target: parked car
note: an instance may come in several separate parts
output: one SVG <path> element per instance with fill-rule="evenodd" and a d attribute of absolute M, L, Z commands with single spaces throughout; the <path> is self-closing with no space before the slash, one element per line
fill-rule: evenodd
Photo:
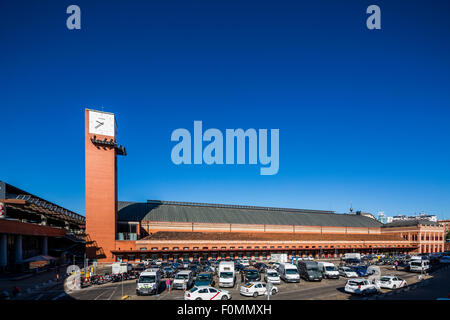
<path fill-rule="evenodd" d="M 154 294 L 158 293 L 161 283 L 161 273 L 159 269 L 148 269 L 140 273 L 139 279 L 136 282 L 136 293 L 139 297 L 139 295 Z"/>
<path fill-rule="evenodd" d="M 203 272 L 198 274 L 193 285 L 198 287 L 201 286 L 210 286 L 214 287 L 215 285 L 215 281 L 214 281 L 212 273 L 207 273 Z"/>
<path fill-rule="evenodd" d="M 447 264 L 450 263 L 450 256 L 442 256 L 439 261 L 441 263 Z"/>
<path fill-rule="evenodd" d="M 260 295 L 264 295 L 267 294 L 267 288 L 266 283 L 260 282 L 249 282 L 242 285 L 240 287 L 240 294 L 246 296 L 251 296 L 256 297 Z M 271 294 L 273 295 L 277 293 L 278 291 L 277 287 L 273 286 L 272 286 L 271 290 Z"/>
<path fill-rule="evenodd" d="M 322 274 L 319 269 L 318 264 L 317 262 L 313 261 L 298 261 L 297 265 L 300 276 L 304 279 L 308 281 L 321 281 L 322 279 Z"/>
<path fill-rule="evenodd" d="M 258 269 L 260 273 L 264 272 L 267 268 L 268 270 L 268 266 L 266 264 L 259 262 L 257 263 L 256 264 L 255 262 L 254 267 Z"/>
<path fill-rule="evenodd" d="M 240 272 L 244 270 L 245 270 L 246 267 L 239 263 L 235 263 L 234 267 L 236 272 Z"/>
<path fill-rule="evenodd" d="M 374 284 L 370 283 L 367 279 L 363 279 L 359 278 L 360 279 L 352 279 L 348 280 L 346 284 L 344 289 L 346 293 L 365 295 L 379 292 L 379 289 L 376 284 Z"/>
<path fill-rule="evenodd" d="M 250 265 L 249 260 L 245 259 L 243 259 L 242 258 L 241 263 L 244 267 L 249 267 Z"/>
<path fill-rule="evenodd" d="M 133 270 L 134 270 L 140 273 L 141 272 L 142 272 L 146 269 L 146 265 L 143 263 L 139 263 L 141 264 L 137 264 L 134 268 L 133 266 Z"/>
<path fill-rule="evenodd" d="M 174 277 L 175 271 L 173 268 L 173 267 L 168 266 L 163 268 L 162 269 L 162 276 L 165 278 L 170 278 Z"/>
<path fill-rule="evenodd" d="M 325 262 L 318 262 L 318 266 L 320 271 L 321 271 L 324 278 L 335 279 L 339 279 L 339 272 L 335 265 L 333 263 Z"/>
<path fill-rule="evenodd" d="M 411 272 L 425 272 L 429 270 L 430 269 L 430 265 L 429 260 L 422 259 L 418 258 L 412 258 L 409 263 L 409 268 Z"/>
<path fill-rule="evenodd" d="M 189 270 L 184 270 L 177 272 L 177 273 L 174 278 L 173 283 L 173 289 L 188 289 L 193 285 L 194 279 L 191 271 Z"/>
<path fill-rule="evenodd" d="M 277 270 L 280 275 L 280 277 L 283 281 L 288 282 L 300 282 L 300 276 L 297 268 L 295 265 L 288 263 L 284 263 L 280 264 Z"/>
<path fill-rule="evenodd" d="M 265 274 L 264 279 L 267 283 L 269 282 L 275 284 L 280 284 L 281 282 L 280 277 L 277 271 L 273 269 L 267 269 Z"/>
<path fill-rule="evenodd" d="M 231 295 L 229 291 L 213 288 L 214 287 L 204 286 L 198 287 L 194 286 L 191 290 L 186 291 L 184 298 L 186 300 L 227 300 L 231 299 Z"/>
<path fill-rule="evenodd" d="M 259 281 L 261 277 L 261 276 L 258 270 L 254 268 L 251 267 L 246 269 L 241 272 L 241 282 L 245 282 L 246 283 L 252 281 Z"/>
<path fill-rule="evenodd" d="M 349 267 L 356 272 L 359 277 L 364 277 L 370 275 L 367 272 L 367 267 L 365 266 L 351 266 L 353 267 Z"/>
<path fill-rule="evenodd" d="M 338 269 L 340 277 L 341 276 L 343 276 L 347 278 L 357 278 L 358 276 L 358 275 L 354 270 L 349 267 L 345 267 L 345 266 L 343 267 L 339 267 Z"/>
<path fill-rule="evenodd" d="M 407 286 L 407 282 L 404 280 L 396 276 L 382 276 L 381 278 L 376 280 L 376 285 L 381 288 L 394 289 L 395 289 Z"/>
<path fill-rule="evenodd" d="M 201 273 L 201 268 L 197 265 L 191 265 L 189 268 L 189 270 L 191 270 L 193 274 L 193 276 L 196 276 L 200 271 Z"/>

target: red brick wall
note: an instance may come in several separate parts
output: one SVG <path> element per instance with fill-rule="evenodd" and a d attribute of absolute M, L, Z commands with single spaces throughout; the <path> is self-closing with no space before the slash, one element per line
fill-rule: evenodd
<path fill-rule="evenodd" d="M 96 242 L 96 245 L 101 248 L 106 256 L 106 261 L 113 261 L 113 257 L 110 251 L 115 248 L 115 239 L 117 216 L 117 199 L 116 156 L 114 148 L 109 147 L 105 148 L 95 146 L 90 139 L 92 135 L 89 134 L 89 111 L 85 109 L 85 173 L 86 211 L 86 232 L 91 240 Z M 102 258 L 95 256 L 94 250 L 87 250 L 87 254 L 89 258 Z M 97 135 L 97 139 L 112 138 L 99 135 Z"/>
<path fill-rule="evenodd" d="M 39 225 L 17 221 L 1 219 L 0 222 L 0 233 L 13 234 L 29 235 L 40 236 L 44 236 L 57 237 L 64 236 L 66 233 L 65 229 L 61 229 L 48 226 Z"/>

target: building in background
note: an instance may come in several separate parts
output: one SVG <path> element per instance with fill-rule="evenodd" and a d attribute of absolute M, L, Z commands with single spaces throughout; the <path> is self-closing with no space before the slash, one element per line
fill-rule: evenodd
<path fill-rule="evenodd" d="M 378 211 L 378 221 L 384 224 L 388 223 L 387 222 L 387 218 L 384 212 L 380 211 L 379 213 Z"/>
<path fill-rule="evenodd" d="M 437 222 L 437 216 L 435 215 L 428 215 L 424 213 L 419 214 L 421 215 L 410 216 L 404 215 L 399 215 L 401 214 L 392 217 L 388 217 L 387 219 L 387 223 L 395 222 L 400 221 L 407 221 L 422 220 L 426 220 L 434 222 Z"/>
<path fill-rule="evenodd" d="M 126 155 L 126 149 L 117 143 L 115 114 L 85 109 L 85 119 L 86 238 L 87 236 L 86 251 L 90 259 L 96 259 L 100 262 L 126 261 L 135 262 L 150 258 L 169 260 L 183 259 L 244 257 L 254 259 L 267 258 L 273 253 L 286 253 L 290 256 L 339 256 L 348 252 L 375 253 L 385 253 L 436 252 L 443 247 L 443 227 L 439 227 L 437 223 L 412 229 L 408 226 L 386 227 L 371 214 L 358 212 L 354 214 L 338 214 L 333 211 L 198 203 L 151 200 L 143 202 L 133 202 L 117 201 L 117 155 Z M 408 232 L 414 232 L 420 239 L 427 231 L 433 238 L 433 245 L 423 246 Z"/>

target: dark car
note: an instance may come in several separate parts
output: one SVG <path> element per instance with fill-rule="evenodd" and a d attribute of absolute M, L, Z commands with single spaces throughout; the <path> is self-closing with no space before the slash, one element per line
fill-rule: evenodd
<path fill-rule="evenodd" d="M 146 269 L 145 264 L 141 263 L 137 265 L 133 268 L 133 270 L 138 272 L 139 273 L 143 272 Z"/>
<path fill-rule="evenodd" d="M 245 266 L 241 265 L 243 264 L 237 263 L 234 267 L 235 271 L 240 272 L 244 270 L 245 270 Z"/>
<path fill-rule="evenodd" d="M 262 263 L 258 262 L 260 263 L 257 263 L 253 266 L 258 269 L 260 273 L 264 272 L 265 270 L 269 268 L 266 264 Z"/>
<path fill-rule="evenodd" d="M 301 277 L 308 281 L 321 281 L 323 276 L 322 277 L 322 273 L 319 269 L 318 264 L 316 261 L 299 261 L 297 266 L 299 273 Z"/>
<path fill-rule="evenodd" d="M 244 283 L 255 281 L 260 281 L 261 277 L 260 273 L 259 273 L 258 269 L 254 268 L 248 268 L 241 271 L 241 282 L 246 282 Z"/>
<path fill-rule="evenodd" d="M 198 274 L 201 270 L 201 268 L 197 265 L 191 265 L 189 268 L 190 271 L 191 269 L 193 276 L 194 276 Z"/>
<path fill-rule="evenodd" d="M 363 266 L 352 266 L 351 269 L 355 271 L 358 275 L 358 276 L 363 277 L 367 276 L 368 275 L 367 271 L 367 267 Z"/>
<path fill-rule="evenodd" d="M 162 268 L 161 272 L 163 277 L 166 278 L 172 278 L 174 276 L 175 272 L 175 270 L 171 267 L 166 267 Z"/>
<path fill-rule="evenodd" d="M 196 286 L 210 286 L 214 287 L 215 283 L 212 273 L 211 273 L 201 272 L 203 273 L 199 273 L 196 278 L 194 284 Z"/>
<path fill-rule="evenodd" d="M 203 267 L 203 272 L 213 272 L 212 268 L 210 267 L 212 266 L 206 265 Z"/>

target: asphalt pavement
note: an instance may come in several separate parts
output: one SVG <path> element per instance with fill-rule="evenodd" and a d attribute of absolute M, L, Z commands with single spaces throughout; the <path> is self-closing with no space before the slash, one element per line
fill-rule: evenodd
<path fill-rule="evenodd" d="M 341 300 L 366 299 L 366 297 L 351 295 L 344 292 L 344 287 L 347 279 L 342 277 L 339 279 L 324 279 L 320 282 L 309 282 L 302 279 L 300 283 L 285 283 L 282 281 L 277 287 L 280 292 L 269 298 L 273 300 Z M 121 282 L 112 283 L 108 283 L 101 285 L 97 285 L 68 293 L 69 298 L 63 296 L 57 299 L 66 299 L 70 298 L 80 300 L 119 300 L 124 296 L 130 300 L 158 300 L 162 299 L 177 300 L 184 300 L 184 290 L 173 290 L 169 293 L 163 280 L 159 293 L 155 295 L 147 296 L 137 296 L 135 291 L 136 285 L 136 280 L 123 281 L 123 287 Z M 418 274 L 401 271 L 395 271 L 389 266 L 381 266 L 382 274 L 394 274 L 404 278 L 410 286 L 418 281 Z M 266 300 L 268 296 L 260 296 L 256 298 L 242 296 L 239 292 L 240 280 L 238 277 L 236 288 L 223 288 L 231 293 L 233 300 Z M 382 289 L 382 293 L 388 293 L 392 290 Z M 423 278 L 428 278 L 431 276 L 426 276 Z M 395 297 L 401 297 L 400 294 Z"/>

